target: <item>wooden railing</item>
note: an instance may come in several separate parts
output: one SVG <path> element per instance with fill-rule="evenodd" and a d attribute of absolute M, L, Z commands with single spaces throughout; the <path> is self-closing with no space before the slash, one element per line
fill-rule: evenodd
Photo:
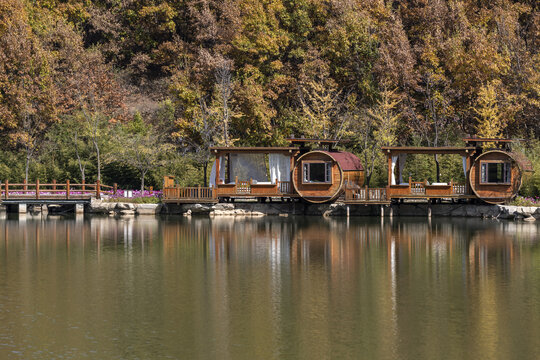
<path fill-rule="evenodd" d="M 410 182 L 410 190 L 412 195 L 421 195 L 425 194 L 426 191 L 425 186 L 425 182 Z"/>
<path fill-rule="evenodd" d="M 279 194 L 290 194 L 292 193 L 291 188 L 291 182 L 289 181 L 277 181 L 277 190 Z"/>
<path fill-rule="evenodd" d="M 236 193 L 239 194 L 250 194 L 251 192 L 251 181 L 240 181 L 236 180 Z"/>
<path fill-rule="evenodd" d="M 363 188 L 357 187 L 358 188 L 350 187 L 346 187 L 345 192 L 345 201 L 363 201 L 367 202 L 371 201 L 375 202 L 382 201 L 387 201 L 387 197 L 386 188 L 375 188 L 361 187 Z"/>
<path fill-rule="evenodd" d="M 80 183 L 72 183 L 68 180 L 64 183 L 59 183 L 54 180 L 50 183 L 42 183 L 38 180 L 34 183 L 28 183 L 24 181 L 21 183 L 11 183 L 7 180 L 0 184 L 0 195 L 3 200 L 14 199 L 42 200 L 71 199 L 85 199 L 94 197 L 100 199 L 102 195 L 107 194 L 111 195 L 116 194 L 117 189 L 117 185 L 111 186 L 103 185 L 98 181 L 92 184 Z"/>
<path fill-rule="evenodd" d="M 455 184 L 451 183 L 452 185 L 452 193 L 456 195 L 462 195 L 466 194 L 466 185 L 460 184 Z"/>
<path fill-rule="evenodd" d="M 192 200 L 212 200 L 216 198 L 216 190 L 212 187 L 183 187 L 177 186 L 175 187 L 169 187 L 163 189 L 163 198 L 166 199 Z"/>

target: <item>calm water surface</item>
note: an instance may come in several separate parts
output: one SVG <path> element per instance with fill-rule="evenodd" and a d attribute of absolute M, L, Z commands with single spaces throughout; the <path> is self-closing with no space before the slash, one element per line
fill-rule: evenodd
<path fill-rule="evenodd" d="M 0 359 L 169 359 L 514 359 L 540 359 L 540 225 L 480 219 L 395 219 L 363 218 L 339 219 L 307 218 L 217 219 L 172 217 L 127 219 L 102 218 L 22 217 L 0 217 L 0 283 Z"/>

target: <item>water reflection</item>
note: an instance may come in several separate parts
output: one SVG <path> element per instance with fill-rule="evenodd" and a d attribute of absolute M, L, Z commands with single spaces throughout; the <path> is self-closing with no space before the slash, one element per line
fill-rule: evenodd
<path fill-rule="evenodd" d="M 540 261 L 538 224 L 471 219 L 396 219 L 392 221 L 376 219 L 266 218 L 257 219 L 209 218 L 76 218 L 27 216 L 25 221 L 8 214 L 0 234 L 0 357 L 45 358 L 62 356 L 112 358 L 156 357 L 241 358 L 442 358 L 533 358 L 540 350 Z"/>

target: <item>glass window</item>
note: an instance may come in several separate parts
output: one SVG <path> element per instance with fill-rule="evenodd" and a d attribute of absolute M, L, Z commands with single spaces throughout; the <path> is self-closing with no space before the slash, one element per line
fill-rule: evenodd
<path fill-rule="evenodd" d="M 505 184 L 511 182 L 511 163 L 507 162 L 482 162 L 481 165 L 481 183 L 487 183 L 498 184 L 496 183 Z"/>
<path fill-rule="evenodd" d="M 303 162 L 303 183 L 331 183 L 331 162 Z"/>

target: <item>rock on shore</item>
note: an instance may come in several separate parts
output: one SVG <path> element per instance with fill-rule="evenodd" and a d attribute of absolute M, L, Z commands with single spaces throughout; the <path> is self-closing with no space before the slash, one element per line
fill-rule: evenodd
<path fill-rule="evenodd" d="M 97 214 L 119 215 L 123 216 L 146 215 L 155 215 L 161 212 L 162 204 L 136 204 L 132 203 L 112 202 L 107 202 L 100 200 L 94 199 L 87 208 L 87 212 Z"/>
<path fill-rule="evenodd" d="M 166 204 L 142 204 L 107 202 L 100 200 L 94 200 L 86 210 L 91 213 L 126 216 L 166 214 L 181 214 L 187 216 L 254 217 L 270 215 L 277 216 L 302 215 L 325 216 L 346 216 L 348 207 L 350 216 L 379 216 L 382 208 L 386 217 L 391 213 L 395 216 L 427 216 L 430 208 L 432 216 L 455 217 L 469 217 L 501 219 L 512 219 L 530 221 L 540 220 L 540 207 L 528 207 L 505 205 L 444 204 L 409 203 L 389 206 L 369 205 L 347 205 L 342 203 L 324 204 L 308 204 L 299 202 L 287 203 L 232 203 L 204 204 L 184 204 L 180 205 Z"/>

